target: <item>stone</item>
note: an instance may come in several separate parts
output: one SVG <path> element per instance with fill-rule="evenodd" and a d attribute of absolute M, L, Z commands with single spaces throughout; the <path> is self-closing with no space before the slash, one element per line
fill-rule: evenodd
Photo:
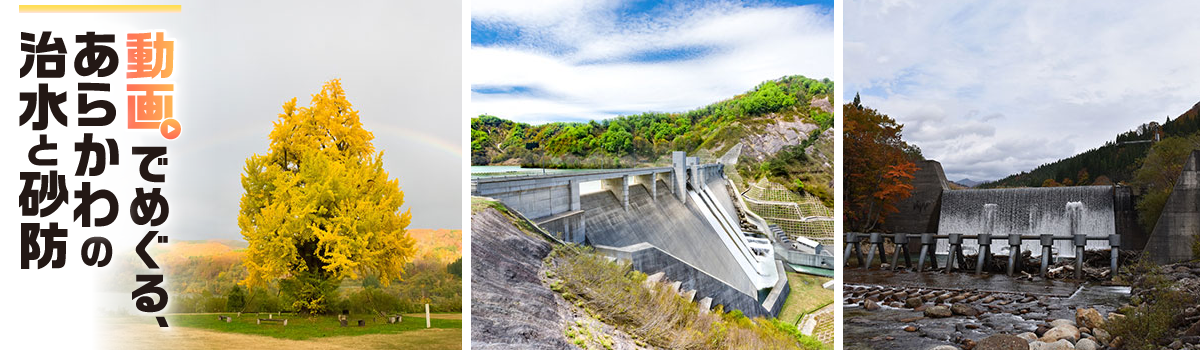
<path fill-rule="evenodd" d="M 1185 337 L 1186 336 L 1200 336 L 1200 321 L 1197 321 L 1184 332 Z"/>
<path fill-rule="evenodd" d="M 950 308 L 944 305 L 938 305 L 925 309 L 924 314 L 926 317 L 935 318 L 943 318 L 952 316 L 953 314 Z"/>
<path fill-rule="evenodd" d="M 1107 345 L 1111 339 L 1111 335 L 1103 329 L 1094 329 L 1093 332 L 1095 340 L 1099 342 L 1099 344 L 1103 345 Z"/>
<path fill-rule="evenodd" d="M 880 306 L 875 302 L 871 300 L 868 300 L 864 302 L 864 309 L 868 311 L 875 311 L 880 309 Z"/>
<path fill-rule="evenodd" d="M 1051 328 L 1056 327 L 1063 325 L 1067 325 L 1076 326 L 1078 325 L 1074 323 L 1074 321 L 1063 319 L 1057 319 L 1050 322 L 1049 323 Z"/>
<path fill-rule="evenodd" d="M 960 304 L 952 304 L 951 309 L 952 313 L 956 315 L 969 316 L 973 317 L 979 315 L 979 311 L 973 307 L 969 305 L 958 303 Z"/>
<path fill-rule="evenodd" d="M 913 298 L 908 298 L 905 302 L 905 307 L 910 308 L 916 308 L 924 304 L 924 302 L 921 298 L 917 297 L 911 297 Z"/>
<path fill-rule="evenodd" d="M 914 332 L 918 330 L 918 328 L 914 326 L 911 325 L 904 328 L 904 331 L 909 332 Z"/>
<path fill-rule="evenodd" d="M 1076 325 L 1080 327 L 1085 327 L 1090 329 L 1101 328 L 1105 325 L 1105 320 L 1095 308 L 1079 308 L 1076 312 Z"/>
<path fill-rule="evenodd" d="M 1032 342 L 1037 341 L 1039 337 L 1035 333 L 1031 332 L 1025 332 L 1017 335 L 1016 337 L 1020 338 L 1028 342 Z"/>
<path fill-rule="evenodd" d="M 1107 322 L 1111 322 L 1125 318 L 1125 315 L 1117 313 L 1109 313 Z"/>
<path fill-rule="evenodd" d="M 1096 342 L 1090 339 L 1082 339 L 1074 344 L 1076 350 L 1097 350 L 1101 347 Z"/>
<path fill-rule="evenodd" d="M 1043 349 L 1048 350 L 1069 350 L 1075 348 L 1073 344 L 1069 341 L 1065 339 L 1062 339 L 1055 342 L 1047 343 Z"/>
<path fill-rule="evenodd" d="M 923 316 L 914 316 L 916 317 L 911 317 L 898 320 L 900 321 L 898 322 L 905 323 L 909 323 L 914 322 L 920 320 L 924 318 Z"/>
<path fill-rule="evenodd" d="M 996 334 L 980 340 L 975 347 L 976 350 L 1025 350 L 1030 349 L 1029 342 L 1018 336 L 1002 334 Z"/>
<path fill-rule="evenodd" d="M 1051 329 L 1044 334 L 1040 339 L 1042 341 L 1048 343 L 1054 343 L 1060 340 L 1065 340 L 1072 342 L 1079 340 L 1080 334 L 1077 328 L 1068 324 L 1062 324 Z"/>

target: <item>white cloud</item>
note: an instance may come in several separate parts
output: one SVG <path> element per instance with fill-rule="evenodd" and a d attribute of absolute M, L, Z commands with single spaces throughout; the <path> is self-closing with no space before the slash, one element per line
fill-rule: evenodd
<path fill-rule="evenodd" d="M 522 121 L 541 122 L 552 120 L 608 118 L 618 114 L 648 111 L 685 111 L 747 91 L 762 81 L 799 73 L 814 78 L 831 78 L 834 69 L 832 19 L 827 11 L 815 6 L 780 8 L 769 7 L 753 8 L 729 4 L 715 4 L 698 7 L 681 7 L 635 20 L 618 21 L 614 13 L 615 3 L 592 6 L 567 2 L 552 10 L 521 11 L 533 3 L 520 3 L 511 8 L 502 8 L 488 4 L 472 7 L 473 20 L 492 26 L 515 26 L 537 38 L 503 46 L 472 46 L 467 67 L 474 87 L 501 86 L 529 87 L 544 94 L 472 94 L 472 108 L 468 111 L 474 115 L 485 113 Z M 647 62 L 629 59 L 652 51 L 702 49 L 703 54 L 684 59 Z"/>
<path fill-rule="evenodd" d="M 995 179 L 1102 145 L 1117 134 L 1146 122 L 1180 114 L 1200 99 L 1200 67 L 1194 41 L 1200 37 L 1200 23 L 1192 15 L 1200 11 L 1200 3 L 1140 2 L 1135 5 L 1115 1 L 918 3 L 881 1 L 846 1 L 845 6 L 845 64 L 846 94 L 861 92 L 864 103 L 906 124 L 906 138 L 922 147 L 926 157 L 940 160 L 951 178 Z M 941 120 L 927 123 L 928 111 L 939 111 Z"/>

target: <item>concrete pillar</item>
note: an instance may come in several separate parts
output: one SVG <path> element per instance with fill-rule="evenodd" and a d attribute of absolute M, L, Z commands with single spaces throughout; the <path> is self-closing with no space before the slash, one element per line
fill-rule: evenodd
<path fill-rule="evenodd" d="M 569 180 L 570 211 L 576 211 L 581 209 L 581 202 L 580 183 L 577 179 Z"/>
<path fill-rule="evenodd" d="M 657 197 L 656 178 L 655 174 L 651 173 L 652 174 L 641 175 L 635 176 L 634 183 L 643 185 L 651 196 L 652 200 L 656 201 Z"/>
<path fill-rule="evenodd" d="M 629 210 L 629 202 L 628 187 L 632 176 L 626 175 L 618 178 L 605 179 L 601 181 L 602 189 L 611 191 L 622 205 L 625 210 Z"/>
<path fill-rule="evenodd" d="M 659 173 L 654 174 L 654 180 L 656 184 L 660 180 L 664 182 L 668 186 L 666 190 L 674 194 L 672 183 L 671 172 L 665 172 Z"/>
<path fill-rule="evenodd" d="M 686 162 L 686 153 L 681 151 L 672 152 L 673 169 L 672 175 L 672 191 L 680 201 L 686 202 L 686 172 L 685 168 Z"/>
<path fill-rule="evenodd" d="M 701 188 L 703 183 L 700 178 L 700 173 L 698 165 L 694 163 L 690 165 L 690 182 L 693 187 L 697 189 Z"/>

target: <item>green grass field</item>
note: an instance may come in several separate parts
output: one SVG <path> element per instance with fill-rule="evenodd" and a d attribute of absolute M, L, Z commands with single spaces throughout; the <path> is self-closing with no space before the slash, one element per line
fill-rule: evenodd
<path fill-rule="evenodd" d="M 823 288 L 822 284 L 832 279 L 828 278 L 789 272 L 788 279 L 791 291 L 778 317 L 782 321 L 795 324 L 803 314 L 814 311 L 832 302 L 834 297 L 833 291 Z"/>
<path fill-rule="evenodd" d="M 240 318 L 235 314 L 224 314 L 235 318 L 230 323 L 218 319 L 218 314 L 187 314 L 166 316 L 171 327 L 190 327 L 225 332 L 268 336 L 277 338 L 299 340 L 315 338 L 377 334 L 395 334 L 409 331 L 425 329 L 425 315 L 405 315 L 400 324 L 388 324 L 385 318 L 377 317 L 373 320 L 371 315 L 361 314 L 348 316 L 349 326 L 341 327 L 336 315 L 319 316 L 273 315 L 276 319 L 283 318 L 288 319 L 288 325 L 284 326 L 280 323 L 270 323 L 256 324 L 257 318 L 267 318 L 267 315 L 243 314 Z M 462 329 L 461 314 L 432 314 L 431 319 L 431 328 L 454 329 Z M 365 326 L 359 328 L 356 322 L 365 319 Z"/>

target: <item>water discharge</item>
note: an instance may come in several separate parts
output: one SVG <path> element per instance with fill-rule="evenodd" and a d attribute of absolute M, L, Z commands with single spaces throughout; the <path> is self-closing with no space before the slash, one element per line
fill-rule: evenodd
<path fill-rule="evenodd" d="M 947 191 L 943 193 L 938 230 L 940 234 L 959 233 L 971 235 L 991 232 L 994 236 L 1051 234 L 1061 237 L 1069 237 L 1075 232 L 1091 236 L 1106 236 L 1117 233 L 1113 208 L 1113 190 L 1111 186 L 1079 186 L 1075 187 L 995 189 L 982 189 Z M 1070 241 L 1056 241 L 1053 248 L 1056 257 L 1075 257 L 1074 247 Z M 1021 251 L 1032 251 L 1034 256 L 1041 256 L 1041 247 L 1035 239 L 1022 242 Z M 991 248 L 993 252 L 1008 251 L 1007 240 L 993 240 Z M 965 240 L 963 247 L 968 254 L 977 253 L 979 248 L 974 240 Z M 1087 249 L 1108 249 L 1107 241 L 1088 241 Z M 937 250 L 938 254 L 946 254 L 949 246 L 945 241 L 940 241 Z"/>

